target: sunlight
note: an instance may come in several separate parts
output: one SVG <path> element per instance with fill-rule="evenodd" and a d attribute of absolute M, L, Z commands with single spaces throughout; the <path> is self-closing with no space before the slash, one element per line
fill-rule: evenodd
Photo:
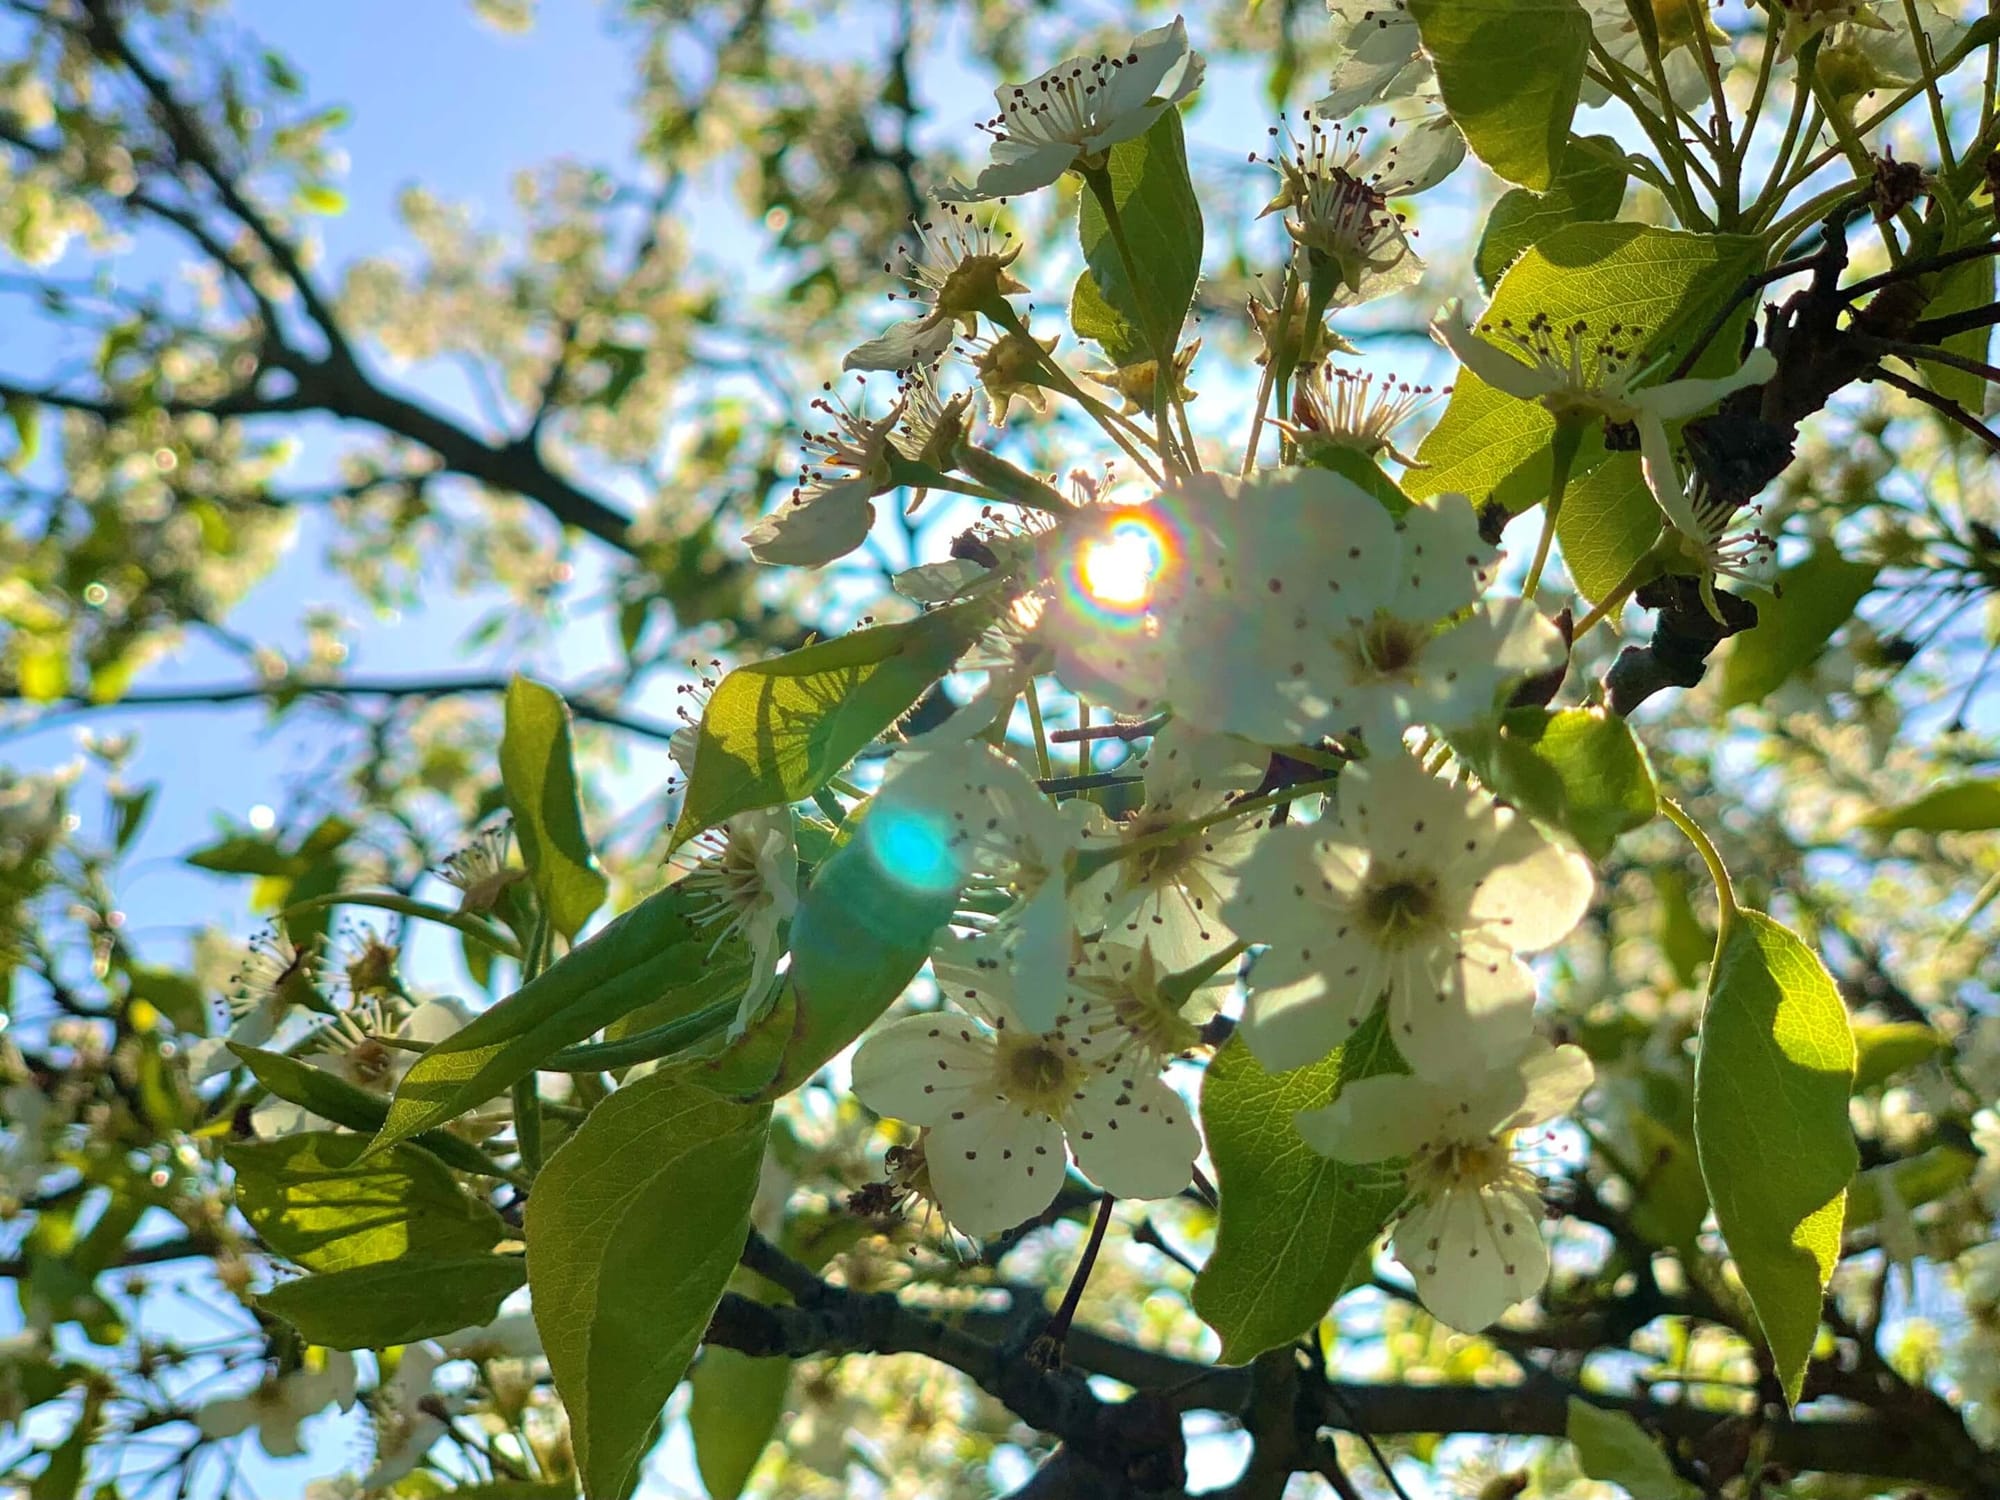
<path fill-rule="evenodd" d="M 1099 607 L 1120 612 L 1142 611 L 1151 600 L 1156 581 L 1170 555 L 1170 540 L 1153 517 L 1131 512 L 1111 525 L 1103 535 L 1083 545 L 1076 570 L 1083 593 Z"/>

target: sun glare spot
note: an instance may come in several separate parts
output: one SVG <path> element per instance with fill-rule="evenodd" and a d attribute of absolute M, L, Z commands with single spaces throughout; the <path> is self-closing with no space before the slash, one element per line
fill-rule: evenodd
<path fill-rule="evenodd" d="M 1151 600 L 1156 581 L 1168 558 L 1167 540 L 1155 521 L 1133 514 L 1117 521 L 1102 535 L 1083 545 L 1078 562 L 1078 580 L 1086 596 L 1102 608 L 1123 612 L 1142 610 Z"/>

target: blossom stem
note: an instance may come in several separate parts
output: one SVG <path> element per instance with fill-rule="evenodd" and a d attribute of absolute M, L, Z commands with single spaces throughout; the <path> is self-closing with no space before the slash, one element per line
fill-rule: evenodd
<path fill-rule="evenodd" d="M 337 906 L 355 906 L 382 910 L 450 926 L 484 943 L 504 956 L 518 960 L 522 955 L 518 943 L 498 927 L 468 913 L 457 912 L 390 892 L 350 892 L 342 891 L 305 899 L 286 907 L 280 914 L 280 920 L 288 922 L 294 917 Z"/>
<path fill-rule="evenodd" d="M 732 996 L 674 1020 L 610 1041 L 580 1044 L 559 1050 L 541 1065 L 542 1070 L 569 1073 L 594 1073 L 655 1060 L 682 1050 L 721 1030 L 736 1015 L 740 1001 Z"/>
<path fill-rule="evenodd" d="M 1026 685 L 1024 696 L 1029 716 L 1036 758 L 1038 779 L 1045 781 L 1052 779 L 1053 773 L 1043 715 L 1039 702 L 1038 688 L 1031 678 Z"/>
<path fill-rule="evenodd" d="M 1718 905 L 1718 928 L 1715 954 L 1718 962 L 1726 945 L 1739 908 L 1735 898 L 1731 878 L 1714 844 L 1700 827 L 1673 799 L 1663 795 L 1658 799 L 1661 810 L 1692 843 L 1708 868 L 1716 890 Z"/>
<path fill-rule="evenodd" d="M 1047 1353 L 1059 1353 L 1065 1342 L 1096 1259 L 1101 1249 L 1115 1205 L 1114 1196 L 1106 1192 L 1099 1200 L 1098 1211 L 1083 1252 L 1060 1305 L 1036 1341 Z"/>
<path fill-rule="evenodd" d="M 1144 285 L 1138 264 L 1128 239 L 1107 165 L 1083 166 L 1080 172 L 1104 214 L 1107 231 L 1123 265 L 1142 332 L 1154 357 L 1154 393 L 1150 403 L 1156 426 L 1155 442 L 1163 465 L 1190 473 L 1191 457 L 1180 454 L 1168 425 L 1168 407 L 1178 402 L 1172 330 L 1161 329 L 1155 325 L 1139 289 Z"/>
<path fill-rule="evenodd" d="M 1558 516 L 1565 494 L 1569 476 L 1583 436 L 1584 425 L 1577 417 L 1568 415 L 1558 418 L 1552 440 L 1552 468 L 1550 488 L 1537 547 L 1522 587 L 1522 597 L 1532 600 L 1539 586 L 1556 532 Z"/>
<path fill-rule="evenodd" d="M 997 324 L 1023 340 L 1038 352 L 1040 364 L 1053 381 L 1053 388 L 1077 401 L 1134 462 L 1149 481 L 1157 486 L 1162 483 L 1161 477 L 1142 449 L 1135 445 L 1113 420 L 1108 408 L 1084 391 L 1032 338 L 1025 324 L 1004 299 L 999 299 L 996 308 L 989 314 Z"/>
<path fill-rule="evenodd" d="M 542 1115 L 538 1089 L 538 1073 L 532 1072 L 512 1085 L 511 1096 L 516 1142 L 522 1171 L 531 1177 L 539 1173 L 543 1160 Z"/>

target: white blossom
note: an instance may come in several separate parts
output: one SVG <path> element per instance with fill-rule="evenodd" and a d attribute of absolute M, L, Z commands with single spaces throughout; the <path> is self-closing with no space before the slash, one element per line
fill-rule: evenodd
<path fill-rule="evenodd" d="M 1319 118 L 1337 120 L 1371 105 L 1398 103 L 1435 88 L 1434 66 L 1422 49 L 1418 25 L 1405 0 L 1327 0 L 1334 27 L 1334 61 L 1328 94 L 1313 106 Z"/>
<path fill-rule="evenodd" d="M 1406 467 L 1416 467 L 1416 461 L 1396 448 L 1393 434 L 1440 394 L 1450 394 L 1427 385 L 1415 385 L 1395 377 L 1335 367 L 1329 364 L 1322 368 L 1299 371 L 1295 377 L 1294 421 L 1277 423 L 1307 454 L 1325 448 L 1353 450 L 1375 460 L 1383 454 Z"/>
<path fill-rule="evenodd" d="M 1221 903 L 1236 890 L 1238 869 L 1254 848 L 1265 823 L 1258 815 L 1214 822 L 1161 842 L 1177 825 L 1208 819 L 1260 784 L 1268 757 L 1243 741 L 1169 725 L 1160 730 L 1140 763 L 1145 798 L 1136 813 L 1115 825 L 1100 814 L 1082 832 L 1088 848 L 1110 844 L 1141 846 L 1076 884 L 1071 896 L 1080 929 L 1129 945 L 1147 944 L 1153 958 L 1170 973 L 1185 970 L 1234 943 L 1236 935 L 1222 919 Z"/>
<path fill-rule="evenodd" d="M 899 1019 L 871 1035 L 854 1055 L 852 1079 L 855 1095 L 879 1113 L 925 1127 L 928 1186 L 945 1218 L 964 1234 L 992 1234 L 1012 1227 L 1045 1209 L 1062 1183 L 1067 1149 L 1081 1172 L 1109 1193 L 1146 1200 L 1172 1196 L 1187 1186 L 1200 1141 L 1187 1106 L 1154 1072 L 1139 1070 L 1118 1046 L 1123 1034 L 1105 1002 L 1065 983 L 1053 1023 L 1041 1032 L 1022 1025 L 1007 964 L 980 941 L 942 946 L 932 957 L 941 993 L 966 1016 L 943 1012 Z"/>
<path fill-rule="evenodd" d="M 1714 595 L 1715 579 L 1722 577 L 1752 582 L 1764 579 L 1775 557 L 1775 540 L 1755 525 L 1734 533 L 1729 530 L 1739 508 L 1716 500 L 1700 478 L 1684 479 L 1662 427 L 1641 427 L 1643 472 L 1649 489 L 1684 557 L 1697 571 L 1705 604 L 1718 623 L 1724 620 Z"/>
<path fill-rule="evenodd" d="M 1648 0 L 1661 57 L 1661 66 L 1672 102 L 1687 110 L 1710 98 L 1707 75 L 1696 51 L 1718 42 L 1726 49 L 1733 44 L 1708 15 L 1709 0 Z M 1643 36 L 1626 0 L 1581 0 L 1597 42 L 1615 63 L 1640 75 L 1647 96 L 1656 96 L 1656 87 Z M 1582 102 L 1593 106 L 1605 103 L 1612 95 L 1592 79 L 1585 78 Z M 1717 64 L 1726 71 L 1727 61 Z M 1822 0 L 1805 0 L 1818 5 Z"/>
<path fill-rule="evenodd" d="M 1735 391 L 1770 380 L 1776 372 L 1776 358 L 1767 347 L 1754 350 L 1734 373 L 1720 377 L 1694 377 L 1641 386 L 1657 366 L 1636 362 L 1643 330 L 1614 323 L 1598 330 L 1583 318 L 1560 324 L 1541 313 L 1518 325 L 1506 318 L 1482 322 L 1475 331 L 1456 300 L 1445 307 L 1431 326 L 1431 335 L 1480 380 L 1518 399 L 1538 401 L 1556 417 L 1600 418 L 1611 423 L 1636 423 L 1642 432 L 1694 416 Z"/>
<path fill-rule="evenodd" d="M 808 454 L 790 497 L 742 537 L 758 562 L 817 568 L 861 547 L 875 518 L 874 498 L 894 485 L 889 439 L 900 421 L 908 398 L 905 392 L 880 419 L 868 420 L 846 405 L 822 395 L 812 405 L 834 424 L 824 431 L 805 433 Z"/>
<path fill-rule="evenodd" d="M 315 1037 L 303 1061 L 351 1085 L 382 1096 L 391 1095 L 426 1047 L 446 1040 L 470 1022 L 471 1014 L 456 998 L 440 997 L 407 1010 L 397 1003 L 372 996 L 349 1007 Z M 259 1135 L 268 1137 L 327 1127 L 328 1123 L 298 1104 L 271 1096 L 254 1108 L 251 1122 Z"/>
<path fill-rule="evenodd" d="M 981 126 L 993 139 L 990 161 L 970 187 L 955 182 L 939 198 L 956 202 L 984 201 L 1029 192 L 1052 184 L 1074 166 L 1148 130 L 1163 111 L 1189 96 L 1200 85 L 1205 65 L 1200 55 L 1191 50 L 1183 18 L 1177 17 L 1170 24 L 1142 33 L 1122 54 L 1068 59 L 1022 85 L 1003 84 L 994 91 L 999 113 Z"/>
<path fill-rule="evenodd" d="M 353 1357 L 342 1351 L 325 1351 L 317 1363 L 267 1378 L 247 1394 L 207 1402 L 195 1412 L 195 1424 L 207 1438 L 229 1438 L 255 1427 L 260 1445 L 268 1455 L 278 1458 L 299 1455 L 305 1451 L 298 1429 L 303 1422 L 334 1403 L 346 1412 L 355 1402 L 356 1373 Z"/>
<path fill-rule="evenodd" d="M 942 356 L 958 332 L 970 338 L 979 331 L 979 316 L 999 298 L 1030 290 L 1008 270 L 1024 247 L 1010 232 L 995 233 L 993 227 L 948 202 L 942 205 L 943 224 L 930 220 L 917 223 L 918 249 L 899 247 L 903 278 L 914 288 L 909 298 L 926 309 L 919 317 L 901 322 L 849 352 L 843 360 L 843 370 L 904 371 L 932 364 Z"/>
<path fill-rule="evenodd" d="M 1364 152 L 1365 128 L 1335 129 L 1324 124 L 1306 111 L 1306 138 L 1301 142 L 1287 127 L 1271 130 L 1284 141 L 1268 162 L 1280 175 L 1281 189 L 1262 212 L 1285 211 L 1284 227 L 1302 255 L 1306 281 L 1333 306 L 1345 306 L 1394 294 L 1415 284 L 1424 269 L 1404 233 L 1402 216 L 1388 203 L 1392 197 L 1409 192 L 1411 184 L 1398 163 L 1395 149 L 1373 155 Z"/>
<path fill-rule="evenodd" d="M 699 902 L 690 915 L 697 926 L 714 931 L 710 956 L 733 934 L 739 935 L 750 951 L 750 972 L 731 1033 L 740 1035 L 762 1011 L 775 986 L 777 962 L 783 951 L 781 930 L 797 911 L 797 854 L 792 816 L 788 808 L 742 812 L 698 836 L 689 846 L 698 852 L 696 861 L 676 883 Z"/>
<path fill-rule="evenodd" d="M 1547 949 L 1574 928 L 1588 904 L 1594 880 L 1585 860 L 1545 838 L 1529 821 L 1482 794 L 1431 776 L 1410 756 L 1394 750 L 1341 772 L 1331 813 L 1316 824 L 1273 829 L 1223 914 L 1245 938 L 1269 945 L 1252 968 L 1243 1036 L 1265 1067 L 1281 1071 L 1315 1062 L 1346 1040 L 1386 994 L 1391 1034 L 1403 1057 L 1424 1077 L 1445 1079 L 1474 1073 L 1520 1044 L 1531 1027 L 1535 980 L 1519 955 Z"/>
<path fill-rule="evenodd" d="M 1076 942 L 1066 890 L 1067 871 L 1088 808 L 1083 803 L 1054 804 L 1016 764 L 984 742 L 962 742 L 896 755 L 864 823 L 883 844 L 885 860 L 917 885 L 939 890 L 971 881 L 970 902 L 987 896 L 983 918 L 993 930 L 1018 983 L 1023 1017 L 1032 1029 L 1054 1024 L 1060 987 Z"/>
<path fill-rule="evenodd" d="M 433 1388 L 433 1377 L 444 1358 L 434 1344 L 421 1343 L 404 1346 L 394 1371 L 369 1397 L 374 1437 L 374 1463 L 360 1483 L 364 1490 L 380 1490 L 411 1474 L 449 1427 L 450 1406 Z"/>
<path fill-rule="evenodd" d="M 1480 595 L 1495 557 L 1465 497 L 1451 494 L 1394 519 L 1378 500 L 1346 477 L 1314 468 L 1268 471 L 1244 480 L 1201 474 L 1150 504 L 1105 517 L 1080 516 L 1057 533 L 1053 588 L 1035 635 L 1054 652 L 1056 673 L 1070 689 L 1129 712 L 1150 712 L 1170 703 L 1179 721 L 1270 745 L 1296 744 L 1328 734 L 1359 733 L 1373 746 L 1392 745 L 1410 723 L 1457 726 L 1489 714 L 1504 683 L 1560 664 L 1566 648 L 1555 628 L 1523 600 L 1497 602 L 1457 619 Z M 1078 564 L 1120 515 L 1138 515 L 1161 535 L 1160 564 L 1142 601 L 1124 611 L 1104 608 L 1077 582 Z"/>
<path fill-rule="evenodd" d="M 1571 1111 L 1593 1081 L 1591 1063 L 1578 1047 L 1533 1041 L 1510 1063 L 1476 1077 L 1439 1084 L 1411 1075 L 1380 1075 L 1349 1082 L 1329 1106 L 1299 1114 L 1296 1127 L 1314 1151 L 1353 1165 L 1402 1161 L 1407 1194 L 1392 1236 L 1392 1251 L 1413 1276 L 1419 1297 L 1435 1317 L 1468 1333 L 1488 1327 L 1512 1305 L 1535 1295 L 1546 1282 L 1550 1263 L 1541 1230 L 1543 1203 L 1539 1181 L 1514 1156 L 1514 1133 Z"/>
<path fill-rule="evenodd" d="M 508 857 L 513 831 L 511 821 L 502 821 L 479 832 L 465 846 L 446 858 L 436 872 L 440 879 L 461 892 L 459 911 L 482 914 L 492 911 L 507 887 L 526 877 L 522 867 L 510 865 Z"/>

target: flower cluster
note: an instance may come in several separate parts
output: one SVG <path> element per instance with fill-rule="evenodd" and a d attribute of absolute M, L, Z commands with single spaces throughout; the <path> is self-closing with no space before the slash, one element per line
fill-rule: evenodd
<path fill-rule="evenodd" d="M 1569 670 L 1570 636 L 1535 605 L 1539 556 L 1521 593 L 1496 592 L 1501 554 L 1472 498 L 1448 492 L 1412 504 L 1376 462 L 1410 463 L 1394 436 L 1432 391 L 1328 365 L 1350 349 L 1326 318 L 1418 280 L 1404 201 L 1443 180 L 1465 151 L 1404 5 L 1332 6 L 1345 25 L 1333 92 L 1270 149 L 1287 252 L 1276 295 L 1250 306 L 1263 345 L 1261 402 L 1276 392 L 1281 465 L 1259 468 L 1262 407 L 1241 466 L 1209 463 L 1186 417 L 1199 341 L 1163 327 L 1113 369 L 1084 371 L 1123 399 L 1115 414 L 1068 373 L 1059 339 L 1033 332 L 1011 299 L 1030 292 L 1020 241 L 962 206 L 1043 189 L 1068 173 L 1100 200 L 1112 194 L 1111 157 L 1195 89 L 1204 71 L 1180 21 L 999 92 L 991 161 L 971 186 L 954 186 L 901 268 L 919 312 L 850 352 L 847 368 L 897 371 L 899 398 L 879 419 L 839 406 L 795 497 L 747 538 L 759 559 L 817 566 L 862 544 L 880 494 L 952 486 L 988 504 L 951 553 L 898 574 L 897 588 L 921 606 L 987 598 L 993 623 L 959 668 L 986 672 L 986 687 L 940 726 L 895 745 L 859 825 L 915 887 L 955 892 L 956 910 L 931 954 L 936 1001 L 869 1034 L 853 1058 L 853 1089 L 864 1105 L 910 1125 L 871 1204 L 929 1203 L 959 1233 L 1000 1233 L 1045 1212 L 1071 1169 L 1110 1194 L 1148 1199 L 1187 1190 L 1202 1140 L 1171 1070 L 1232 1033 L 1268 1071 L 1317 1067 L 1372 1030 L 1370 1075 L 1351 1078 L 1327 1106 L 1275 1124 L 1325 1156 L 1402 1182 L 1393 1248 L 1437 1316 L 1482 1328 L 1546 1280 L 1539 1179 L 1515 1156 L 1519 1136 L 1570 1110 L 1593 1081 L 1585 1055 L 1537 1036 L 1534 957 L 1562 942 L 1588 909 L 1595 877 L 1581 853 L 1483 784 L 1459 749 L 1493 736 L 1512 705 L 1548 703 Z M 1478 385 L 1546 409 L 1566 443 L 1600 423 L 1610 446 L 1641 449 L 1666 534 L 1651 556 L 1712 582 L 1753 568 L 1770 543 L 1681 477 L 1672 428 L 1773 373 L 1768 350 L 1721 376 L 1663 380 L 1643 329 L 1545 317 L 1473 323 L 1453 304 L 1432 329 Z M 942 399 L 940 363 L 954 349 L 988 395 L 996 429 L 1014 401 L 1073 400 L 1144 473 L 1147 487 L 1089 481 L 1066 496 L 975 443 L 967 392 Z M 791 893 L 788 839 L 734 819 L 703 877 L 757 954 L 740 1027 L 768 992 Z M 1049 678 L 1117 724 L 1084 727 L 1077 776 L 1055 775 L 1037 687 Z M 1670 88 L 1708 40 L 1705 14 L 1689 6 L 1685 36 L 1662 23 Z M 1592 10 L 1600 45 L 1617 55 L 1626 18 Z M 1352 112 L 1381 107 L 1402 117 L 1371 137 Z"/>

